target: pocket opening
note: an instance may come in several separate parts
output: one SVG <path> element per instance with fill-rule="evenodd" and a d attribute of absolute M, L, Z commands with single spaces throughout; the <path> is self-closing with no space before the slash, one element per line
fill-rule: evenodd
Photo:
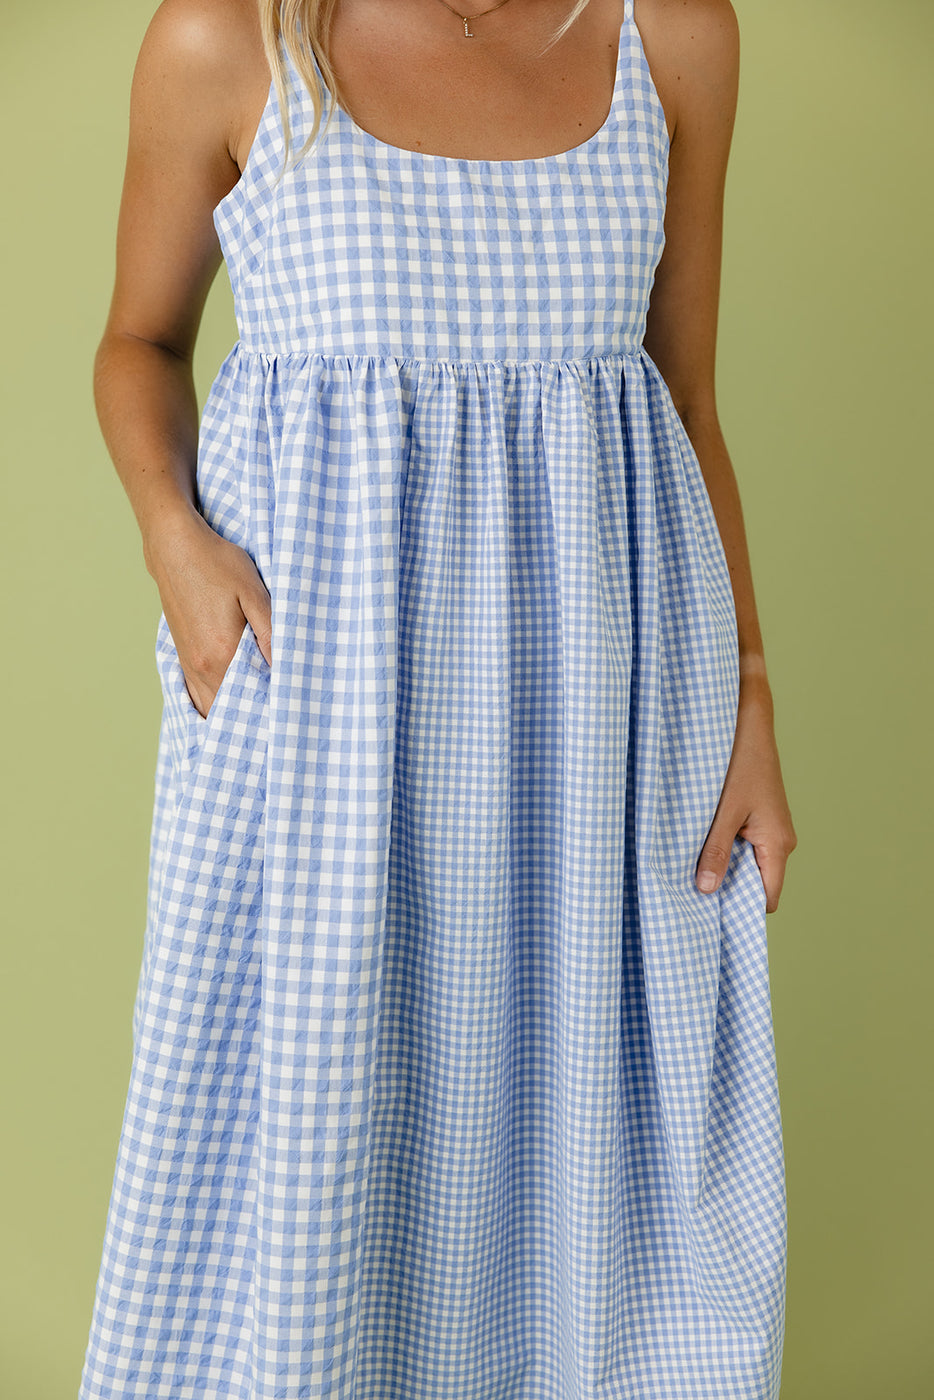
<path fill-rule="evenodd" d="M 223 725 L 223 716 L 244 692 L 262 685 L 268 676 L 269 666 L 259 647 L 250 624 L 246 622 L 235 650 L 226 668 L 206 716 L 202 716 L 189 693 L 183 670 L 167 624 L 162 613 L 157 636 L 156 662 L 162 688 L 164 705 L 172 737 L 176 774 L 181 790 L 186 787 L 205 744 L 216 723 Z"/>

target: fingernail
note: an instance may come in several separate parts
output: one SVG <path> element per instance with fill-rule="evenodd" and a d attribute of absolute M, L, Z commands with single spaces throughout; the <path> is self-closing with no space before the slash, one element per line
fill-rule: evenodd
<path fill-rule="evenodd" d="M 704 892 L 709 892 L 713 891 L 717 883 L 717 878 L 714 872 L 708 871 L 704 871 L 699 874 L 698 881 L 699 888 Z"/>

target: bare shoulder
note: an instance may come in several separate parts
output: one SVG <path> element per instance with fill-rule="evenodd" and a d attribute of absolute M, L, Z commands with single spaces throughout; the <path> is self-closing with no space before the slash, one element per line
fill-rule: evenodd
<path fill-rule="evenodd" d="M 269 87 L 270 75 L 263 47 L 256 0 L 162 0 L 152 17 L 142 43 L 134 77 L 134 97 L 138 104 L 151 104 L 154 109 L 181 104 L 191 125 L 199 124 L 207 140 L 221 133 L 231 158 L 240 166 L 244 145 L 248 148 Z"/>
<path fill-rule="evenodd" d="M 242 76 L 244 69 L 262 53 L 258 7 L 255 0 L 161 0 L 149 23 L 140 53 L 150 65 L 162 65 L 164 72 L 179 69 L 197 73 L 204 80 L 227 83 Z"/>
<path fill-rule="evenodd" d="M 705 111 L 730 122 L 735 111 L 739 72 L 740 38 L 738 17 L 731 0 L 635 0 L 635 18 L 642 34 L 647 59 L 673 136 L 678 125 L 702 119 Z"/>

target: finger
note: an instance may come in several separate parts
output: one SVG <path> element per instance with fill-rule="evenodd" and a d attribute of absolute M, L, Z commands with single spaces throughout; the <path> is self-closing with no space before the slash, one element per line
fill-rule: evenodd
<path fill-rule="evenodd" d="M 777 909 L 784 879 L 786 858 L 761 846 L 754 847 L 754 852 L 766 896 L 766 913 L 772 913 Z"/>
<path fill-rule="evenodd" d="M 721 821 L 714 824 L 709 833 L 699 858 L 695 877 L 698 889 L 703 893 L 711 893 L 718 889 L 725 875 L 729 863 L 738 822 L 732 826 L 727 821 Z"/>
<path fill-rule="evenodd" d="M 185 680 L 185 686 L 192 704 L 202 719 L 206 718 L 207 711 L 204 707 L 204 702 L 197 698 L 193 691 L 192 686 L 183 672 L 183 677 Z M 201 687 L 195 687 L 200 690 Z"/>
<path fill-rule="evenodd" d="M 271 650 L 271 607 L 269 596 L 241 598 L 241 606 L 247 621 L 254 633 L 260 650 L 268 664 L 272 665 Z"/>

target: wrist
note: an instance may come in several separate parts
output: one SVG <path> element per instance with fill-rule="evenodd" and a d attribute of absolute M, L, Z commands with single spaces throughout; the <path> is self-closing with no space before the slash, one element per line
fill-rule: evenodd
<path fill-rule="evenodd" d="M 760 652 L 740 656 L 739 665 L 739 684 L 740 702 L 745 703 L 756 703 L 770 710 L 772 706 L 772 695 L 763 657 Z"/>
<path fill-rule="evenodd" d="M 157 516 L 146 522 L 142 530 L 142 540 L 145 565 L 150 575 L 158 584 L 165 568 L 172 566 L 177 558 L 179 549 L 187 549 L 189 541 L 194 541 L 200 531 L 206 528 L 206 523 L 193 502 L 183 501 L 161 510 Z"/>
<path fill-rule="evenodd" d="M 763 653 L 759 651 L 741 649 L 739 655 L 739 671 L 742 679 L 758 677 L 767 683 L 766 665 Z"/>

